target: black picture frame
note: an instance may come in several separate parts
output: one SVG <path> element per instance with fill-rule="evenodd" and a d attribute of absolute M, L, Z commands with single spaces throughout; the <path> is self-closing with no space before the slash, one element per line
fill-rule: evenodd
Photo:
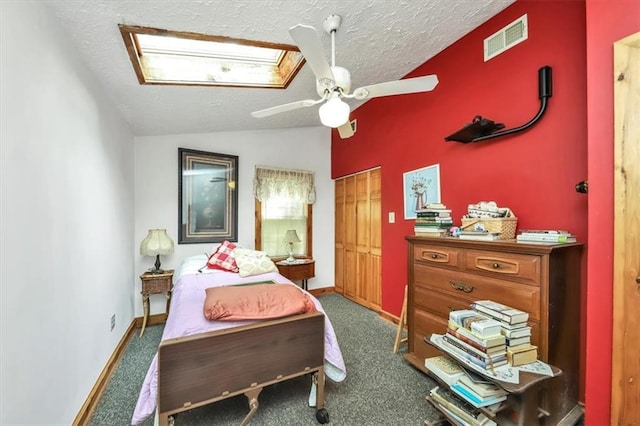
<path fill-rule="evenodd" d="M 237 241 L 238 201 L 238 156 L 208 152 L 183 148 L 179 148 L 178 207 L 178 244 L 203 243 L 217 243 L 225 240 Z"/>

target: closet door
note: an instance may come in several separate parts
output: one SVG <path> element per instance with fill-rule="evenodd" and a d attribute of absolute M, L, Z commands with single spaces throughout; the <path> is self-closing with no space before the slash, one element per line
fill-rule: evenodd
<path fill-rule="evenodd" d="M 381 230 L 382 226 L 381 213 L 381 169 L 376 169 L 369 172 L 369 262 L 370 280 L 366 286 L 365 297 L 373 310 L 381 311 L 381 265 L 382 251 Z"/>
<path fill-rule="evenodd" d="M 334 261 L 335 265 L 335 291 L 340 294 L 344 294 L 345 258 L 345 180 L 341 179 L 335 181 L 335 257 Z"/>
<path fill-rule="evenodd" d="M 344 177 L 345 185 L 344 222 L 344 281 L 343 285 L 344 289 L 344 294 L 350 298 L 355 299 L 357 291 L 356 288 L 357 266 L 356 257 L 356 180 L 355 176 Z"/>
<path fill-rule="evenodd" d="M 368 307 L 368 300 L 366 299 L 367 287 L 371 279 L 370 274 L 369 256 L 370 250 L 370 214 L 369 191 L 369 172 L 356 175 L 356 268 L 357 272 L 356 291 L 356 302 Z"/>
<path fill-rule="evenodd" d="M 336 275 L 335 279 L 337 292 L 341 291 L 348 298 L 375 311 L 379 311 L 381 307 L 381 207 L 380 168 L 336 180 L 336 226 L 335 246 L 336 258 Z"/>

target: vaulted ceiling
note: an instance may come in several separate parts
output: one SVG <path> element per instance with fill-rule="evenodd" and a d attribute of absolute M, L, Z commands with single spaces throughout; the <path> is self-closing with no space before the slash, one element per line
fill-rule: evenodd
<path fill-rule="evenodd" d="M 511 4 L 514 0 L 159 0 L 51 0 L 46 2 L 78 51 L 124 118 L 129 121 L 135 135 L 152 135 L 283 128 L 321 125 L 316 108 L 306 108 L 259 119 L 249 116 L 252 111 L 299 100 L 317 98 L 314 76 L 306 64 L 287 89 L 274 89 L 140 85 L 134 72 L 118 28 L 118 23 L 279 43 L 294 44 L 287 29 L 299 23 L 315 27 L 330 59 L 331 38 L 322 28 L 323 20 L 333 13 L 342 16 L 342 25 L 336 36 L 336 64 L 351 71 L 353 87 L 400 79 L 451 44 Z M 349 100 L 352 110 L 362 103 Z M 430 96 L 425 93 L 414 96 Z"/>

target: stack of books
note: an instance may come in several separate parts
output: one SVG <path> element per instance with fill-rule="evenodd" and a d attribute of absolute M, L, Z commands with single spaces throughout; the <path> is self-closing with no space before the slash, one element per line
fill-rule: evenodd
<path fill-rule="evenodd" d="M 416 211 L 417 217 L 415 221 L 414 228 L 415 235 L 419 236 L 440 237 L 447 235 L 448 229 L 454 224 L 451 217 L 451 210 L 446 208 L 445 204 L 437 203 L 429 203 L 422 209 Z"/>
<path fill-rule="evenodd" d="M 481 409 L 476 407 L 462 398 L 451 390 L 436 386 L 430 392 L 427 398 L 435 407 L 443 412 L 450 418 L 463 425 L 478 426 L 493 426 L 498 424 L 485 414 Z"/>
<path fill-rule="evenodd" d="M 518 235 L 516 237 L 516 241 L 522 243 L 551 244 L 572 243 L 577 241 L 575 236 L 568 231 L 564 230 L 547 230 L 543 229 L 539 230 L 533 229 L 524 229 L 519 231 Z"/>
<path fill-rule="evenodd" d="M 516 309 L 506 305 L 489 300 L 479 300 L 471 304 L 472 309 L 489 317 L 499 321 L 501 328 L 500 332 L 505 338 L 507 360 L 511 366 L 516 366 L 530 363 L 537 360 L 537 347 L 531 344 L 531 328 L 527 323 L 529 316 L 527 312 Z"/>
<path fill-rule="evenodd" d="M 500 232 L 493 232 L 481 230 L 475 231 L 477 230 L 461 230 L 458 235 L 459 239 L 471 240 L 486 241 L 494 241 L 500 239 Z"/>
<path fill-rule="evenodd" d="M 506 339 L 501 333 L 501 327 L 500 322 L 472 310 L 450 311 L 447 332 L 443 336 L 443 343 L 448 349 L 479 367 L 488 370 L 507 364 L 506 351 Z"/>
<path fill-rule="evenodd" d="M 475 407 L 479 408 L 491 406 L 506 400 L 508 394 L 504 389 L 474 373 L 469 372 L 456 383 L 450 386 L 450 389 Z"/>

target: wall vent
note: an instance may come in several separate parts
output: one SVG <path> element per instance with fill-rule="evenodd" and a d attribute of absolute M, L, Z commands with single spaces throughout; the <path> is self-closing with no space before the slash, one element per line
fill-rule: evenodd
<path fill-rule="evenodd" d="M 527 16 L 526 14 L 495 33 L 484 40 L 484 60 L 485 62 L 514 46 L 524 41 L 528 38 L 528 31 Z"/>

